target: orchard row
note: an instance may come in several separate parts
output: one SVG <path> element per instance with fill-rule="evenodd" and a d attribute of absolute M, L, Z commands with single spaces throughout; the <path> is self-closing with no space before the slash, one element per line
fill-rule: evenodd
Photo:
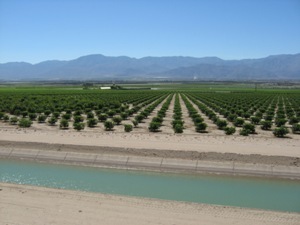
<path fill-rule="evenodd" d="M 115 125 L 124 125 L 124 131 L 129 132 L 143 123 L 147 123 L 148 132 L 158 132 L 167 118 L 167 112 L 172 115 L 170 125 L 175 133 L 185 133 L 187 119 L 193 121 L 194 131 L 200 133 L 207 133 L 208 120 L 227 135 L 234 134 L 239 129 L 239 135 L 249 135 L 257 133 L 257 129 L 272 130 L 275 136 L 281 137 L 291 131 L 295 134 L 299 134 L 300 128 L 300 93 L 266 92 L 232 93 L 228 92 L 220 93 L 211 92 L 207 93 L 194 91 L 177 92 L 165 91 L 104 91 L 96 93 L 77 91 L 69 93 L 2 93 L 0 97 L 0 120 L 5 123 L 22 127 L 29 127 L 34 123 L 47 124 L 51 126 L 59 125 L 60 129 L 68 129 L 72 123 L 75 130 L 82 130 L 87 126 L 91 128 L 97 127 L 99 123 L 103 123 L 105 130 L 113 130 Z M 183 109 L 188 112 L 184 117 Z"/>

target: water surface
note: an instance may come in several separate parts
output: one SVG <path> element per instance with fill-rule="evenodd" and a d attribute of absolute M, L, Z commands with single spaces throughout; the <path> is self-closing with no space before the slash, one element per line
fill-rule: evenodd
<path fill-rule="evenodd" d="M 105 169 L 86 167 L 61 165 L 20 161 L 4 160 L 0 160 L 0 182 L 4 182 L 66 189 L 134 196 L 203 203 L 244 207 L 283 211 L 300 212 L 300 181 L 292 180 L 226 176 L 208 175 L 187 175 L 147 172 Z"/>

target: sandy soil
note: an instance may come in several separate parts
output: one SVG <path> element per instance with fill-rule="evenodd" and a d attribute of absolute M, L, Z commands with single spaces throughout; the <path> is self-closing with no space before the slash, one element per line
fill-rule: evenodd
<path fill-rule="evenodd" d="M 98 146 L 140 149 L 169 150 L 180 151 L 211 152 L 245 154 L 253 154 L 282 156 L 286 156 L 300 158 L 300 135 L 292 138 L 282 138 L 266 137 L 258 135 L 245 137 L 243 136 L 232 136 L 205 134 L 171 134 L 143 132 L 133 132 L 129 133 L 113 131 L 109 133 L 99 129 L 86 129 L 80 132 L 74 131 L 73 129 L 65 130 L 60 130 L 56 127 L 48 126 L 44 124 L 34 124 L 34 126 L 28 129 L 21 129 L 11 125 L 3 126 L 1 123 L 0 130 L 0 140 L 7 141 L 30 142 L 36 142 L 54 144 L 62 144 Z"/>
<path fill-rule="evenodd" d="M 231 207 L 219 206 L 159 200 L 107 195 L 103 194 L 61 190 L 38 187 L 0 183 L 0 224 L 11 225 L 30 225 L 41 224 L 64 225 L 88 224 L 91 225 L 114 225 L 119 224 L 126 225 L 162 224 L 166 225 L 171 224 L 198 224 L 213 225 L 224 224 L 255 225 L 288 224 L 292 225 L 300 224 L 300 214 L 247 209 Z"/>

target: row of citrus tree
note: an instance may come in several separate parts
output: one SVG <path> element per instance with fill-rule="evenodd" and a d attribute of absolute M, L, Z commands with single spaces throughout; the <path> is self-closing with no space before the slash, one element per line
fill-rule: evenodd
<path fill-rule="evenodd" d="M 232 123 L 236 127 L 242 127 L 239 134 L 243 135 L 256 134 L 255 125 L 260 125 L 262 130 L 271 130 L 273 124 L 277 126 L 273 130 L 274 135 L 280 137 L 285 136 L 289 132 L 287 127 L 284 126 L 287 121 L 285 113 L 282 113 L 282 98 L 280 98 L 276 95 L 268 95 L 267 98 L 263 95 L 260 101 L 256 101 L 257 106 L 252 102 L 251 98 L 248 103 L 250 107 L 249 108 L 250 110 L 252 106 L 252 108 L 250 117 L 246 116 L 239 116 L 242 114 L 233 114 L 244 110 L 240 108 L 233 108 L 238 106 L 232 106 L 233 110 L 228 107 L 229 103 L 225 104 L 222 96 L 218 95 L 221 100 L 216 105 L 216 101 L 210 101 L 205 97 L 203 97 L 203 94 L 195 95 L 197 94 L 190 94 L 189 97 L 198 107 L 203 113 L 217 125 L 219 129 L 224 129 L 226 133 L 234 133 L 234 127 L 227 128 L 228 123 Z M 299 120 L 299 115 L 298 110 L 298 106 L 294 105 L 293 111 L 294 113 L 292 117 L 289 122 L 292 126 L 291 127 L 293 133 L 298 134 L 300 129 Z M 228 101 L 229 97 L 223 94 Z M 233 94 L 229 94 L 230 97 L 234 97 Z M 226 119 L 221 119 L 220 116 L 221 116 Z M 259 95 L 255 96 L 258 97 Z M 246 100 L 243 101 L 247 102 Z"/>

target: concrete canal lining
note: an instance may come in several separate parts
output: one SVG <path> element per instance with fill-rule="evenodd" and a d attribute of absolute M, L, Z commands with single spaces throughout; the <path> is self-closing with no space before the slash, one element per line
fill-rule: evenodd
<path fill-rule="evenodd" d="M 13 149 L 14 150 L 4 149 L 0 149 L 0 158 L 5 159 L 30 160 L 41 162 L 51 162 L 64 164 L 81 165 L 97 167 L 111 168 L 126 169 L 147 170 L 151 171 L 172 172 L 197 173 L 210 173 L 227 174 L 240 175 L 261 176 L 285 178 L 300 179 L 300 167 L 292 166 L 274 165 L 262 164 L 231 162 L 227 161 L 223 162 L 219 161 L 210 161 L 196 160 L 180 159 L 156 157 L 129 156 L 104 154 L 88 153 L 66 152 L 43 150 Z"/>

